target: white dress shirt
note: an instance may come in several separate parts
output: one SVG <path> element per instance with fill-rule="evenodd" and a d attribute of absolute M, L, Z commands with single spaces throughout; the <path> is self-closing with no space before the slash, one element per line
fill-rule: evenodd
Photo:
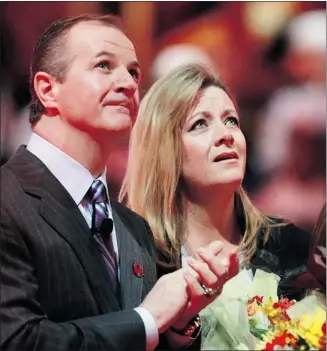
<path fill-rule="evenodd" d="M 90 228 L 91 228 L 91 214 L 80 204 L 95 179 L 87 169 L 66 154 L 44 139 L 33 133 L 27 145 L 27 150 L 40 159 L 63 186 L 71 196 L 77 205 Z M 157 326 L 153 317 L 145 308 L 139 307 L 134 309 L 140 316 L 144 322 L 146 335 L 146 348 L 150 351 L 155 349 L 159 341 L 159 336 Z M 97 180 L 101 180 L 105 187 L 108 199 L 108 210 L 109 216 L 112 220 L 112 209 L 108 192 L 106 177 L 106 168 Z M 113 225 L 112 236 L 113 247 L 118 262 L 118 249 L 115 225 Z M 118 266 L 118 280 L 120 274 Z"/>

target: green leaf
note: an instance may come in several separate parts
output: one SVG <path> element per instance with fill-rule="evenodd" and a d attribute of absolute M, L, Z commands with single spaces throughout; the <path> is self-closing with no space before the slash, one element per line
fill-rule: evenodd
<path fill-rule="evenodd" d="M 265 329 L 254 328 L 250 328 L 251 333 L 256 337 L 261 340 L 263 340 L 263 336 L 267 333 L 267 330 Z"/>
<path fill-rule="evenodd" d="M 249 319 L 249 321 L 250 329 L 251 327 L 255 328 L 257 324 L 257 321 L 253 318 Z"/>

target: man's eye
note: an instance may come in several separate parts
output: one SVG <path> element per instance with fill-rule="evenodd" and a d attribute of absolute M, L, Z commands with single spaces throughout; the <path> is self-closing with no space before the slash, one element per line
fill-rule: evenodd
<path fill-rule="evenodd" d="M 102 61 L 98 63 L 97 66 L 98 67 L 104 69 L 110 69 L 110 63 L 107 61 Z"/>

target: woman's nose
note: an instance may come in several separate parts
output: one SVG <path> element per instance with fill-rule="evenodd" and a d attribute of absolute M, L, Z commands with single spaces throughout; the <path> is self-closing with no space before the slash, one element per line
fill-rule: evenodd
<path fill-rule="evenodd" d="M 225 145 L 230 146 L 234 144 L 234 138 L 232 133 L 230 129 L 228 129 L 224 124 L 222 128 L 222 126 L 217 127 L 215 131 L 216 135 L 215 136 L 214 142 L 215 146 L 218 146 L 222 144 L 227 144 Z"/>

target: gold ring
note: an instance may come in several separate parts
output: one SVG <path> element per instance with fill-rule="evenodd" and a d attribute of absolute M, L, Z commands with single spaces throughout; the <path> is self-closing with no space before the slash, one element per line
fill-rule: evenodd
<path fill-rule="evenodd" d="M 200 283 L 201 286 L 204 292 L 204 295 L 209 298 L 216 296 L 218 296 L 220 293 L 221 289 L 213 288 L 209 288 L 204 285 L 205 284 Z"/>

